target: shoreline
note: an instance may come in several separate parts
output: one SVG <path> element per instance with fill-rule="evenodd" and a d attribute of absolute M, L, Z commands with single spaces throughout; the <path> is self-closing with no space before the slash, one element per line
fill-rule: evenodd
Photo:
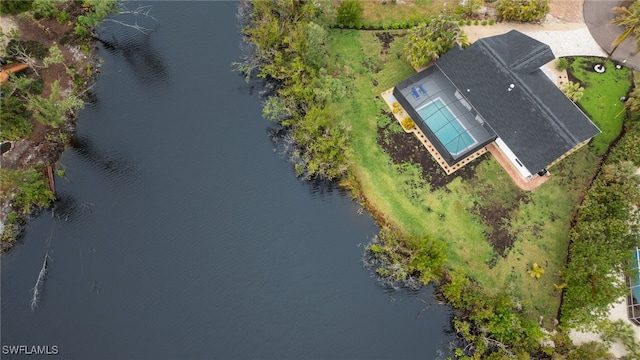
<path fill-rule="evenodd" d="M 28 120 L 33 124 L 33 131 L 28 137 L 15 140 L 3 140 L 3 144 L 7 143 L 11 144 L 10 149 L 1 155 L 2 163 L 2 170 L 36 170 L 43 176 L 47 187 L 53 194 L 53 200 L 45 207 L 34 206 L 28 213 L 14 205 L 15 193 L 8 189 L 0 206 L 0 254 L 10 251 L 22 235 L 27 221 L 34 215 L 53 206 L 55 199 L 54 179 L 58 170 L 63 171 L 57 167 L 58 160 L 75 135 L 75 125 L 78 118 L 76 111 L 69 111 L 64 117 L 64 121 L 57 127 L 43 125 L 30 116 Z M 95 38 L 82 45 L 62 44 L 66 36 L 73 31 L 73 23 L 59 24 L 57 32 L 49 31 L 49 27 L 42 28 L 32 23 L 29 18 L 20 19 L 18 14 L 8 14 L 0 18 L 0 26 L 3 34 L 18 33 L 17 41 L 29 40 L 38 41 L 44 46 L 58 45 L 63 54 L 63 63 L 50 65 L 39 70 L 37 78 L 43 81 L 43 96 L 46 97 L 52 83 L 59 78 L 66 81 L 60 81 L 62 93 L 68 93 L 86 103 L 87 93 L 91 87 L 99 68 L 100 59 L 97 58 Z M 3 36 L 0 42 L 0 50 L 4 52 L 10 41 L 8 36 Z M 68 68 L 84 69 L 75 78 L 68 74 Z"/>

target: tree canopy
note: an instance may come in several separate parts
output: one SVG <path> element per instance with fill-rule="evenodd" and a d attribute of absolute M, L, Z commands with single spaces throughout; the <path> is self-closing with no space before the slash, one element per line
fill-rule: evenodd
<path fill-rule="evenodd" d="M 612 25 L 618 25 L 624 27 L 624 31 L 615 39 L 612 45 L 614 49 L 630 36 L 633 36 L 637 47 L 640 51 L 640 0 L 636 0 L 628 7 L 614 7 L 612 10 L 617 14 L 616 18 L 612 21 Z"/>
<path fill-rule="evenodd" d="M 404 50 L 404 55 L 414 68 L 424 67 L 448 51 L 457 44 L 464 46 L 468 45 L 466 35 L 457 23 L 444 16 L 439 16 L 431 19 L 428 23 L 424 23 L 410 30 L 407 35 L 407 41 Z"/>

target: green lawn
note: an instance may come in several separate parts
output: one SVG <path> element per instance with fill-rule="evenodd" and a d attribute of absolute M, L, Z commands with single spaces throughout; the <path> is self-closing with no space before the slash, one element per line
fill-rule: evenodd
<path fill-rule="evenodd" d="M 565 264 L 570 220 L 574 206 L 587 181 L 593 174 L 599 158 L 585 147 L 551 169 L 552 178 L 532 194 L 517 188 L 493 158 L 488 157 L 477 165 L 474 176 L 466 180 L 458 177 L 444 188 L 433 190 L 422 178 L 419 164 L 395 164 L 377 143 L 377 126 L 389 121 L 381 112 L 388 109 L 378 95 L 415 72 L 401 56 L 404 37 L 397 36 L 385 52 L 373 31 L 331 30 L 329 43 L 330 53 L 336 57 L 335 68 L 329 70 L 348 84 L 350 94 L 341 102 L 333 105 L 332 111 L 349 120 L 352 128 L 355 159 L 354 169 L 360 188 L 369 206 L 385 216 L 384 220 L 408 234 L 419 237 L 432 236 L 446 241 L 450 252 L 448 267 L 465 271 L 491 294 L 507 287 L 516 289 L 522 301 L 531 305 L 534 310 L 529 316 L 536 320 L 543 315 L 548 324 L 556 317 L 561 295 L 555 289 L 554 284 L 562 284 L 560 273 Z M 502 225 L 516 240 L 504 257 L 497 255 L 486 239 L 486 233 L 492 229 L 473 209 L 475 204 L 481 207 L 497 204 L 508 211 Z M 541 279 L 533 279 L 526 273 L 535 261 L 546 271 Z M 391 32 L 399 36 L 404 32 Z"/>
<path fill-rule="evenodd" d="M 596 155 L 603 155 L 612 141 L 621 133 L 624 116 L 624 103 L 620 101 L 621 97 L 626 95 L 632 84 L 633 76 L 631 70 L 625 68 L 617 70 L 613 61 L 607 61 L 606 70 L 602 75 L 593 71 L 593 64 L 603 61 L 599 58 L 583 58 L 571 58 L 569 71 L 585 88 L 583 97 L 578 102 L 579 106 L 587 113 L 602 132 L 593 139 L 592 146 Z"/>
<path fill-rule="evenodd" d="M 408 0 L 400 2 L 395 2 L 391 0 L 387 0 L 387 4 L 382 5 L 382 1 L 379 0 L 375 1 L 362 1 L 364 8 L 362 24 L 375 24 L 390 25 L 403 23 L 407 22 L 416 23 L 424 22 L 433 15 L 444 14 L 451 15 L 458 2 L 450 0 Z"/>

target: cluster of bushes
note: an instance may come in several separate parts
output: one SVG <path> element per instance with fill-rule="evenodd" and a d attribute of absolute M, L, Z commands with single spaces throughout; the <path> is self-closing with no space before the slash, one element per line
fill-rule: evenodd
<path fill-rule="evenodd" d="M 439 288 L 439 294 L 459 311 L 453 320 L 453 327 L 458 336 L 459 342 L 454 352 L 455 357 L 461 359 L 548 359 L 587 360 L 610 359 L 614 357 L 608 351 L 608 343 L 622 341 L 629 354 L 629 358 L 635 358 L 640 350 L 634 339 L 630 324 L 602 322 L 599 325 L 605 343 L 593 341 L 576 346 L 562 329 L 558 329 L 554 334 L 544 333 L 538 323 L 531 319 L 531 305 L 516 297 L 511 285 L 494 295 L 486 294 L 470 279 L 463 272 L 453 271 L 444 273 L 443 283 Z"/>
<path fill-rule="evenodd" d="M 390 23 L 385 23 L 367 24 L 360 22 L 346 23 L 348 24 L 337 23 L 331 27 L 337 28 L 344 29 L 369 30 L 387 30 L 408 29 L 412 28 L 418 25 L 420 21 L 411 21 L 401 21 Z"/>
<path fill-rule="evenodd" d="M 454 329 L 463 341 L 463 345 L 455 351 L 455 355 L 460 358 L 493 358 L 497 359 L 506 358 L 528 358 L 528 354 L 541 353 L 543 349 L 540 343 L 544 336 L 539 325 L 535 322 L 527 319 L 530 306 L 516 297 L 512 290 L 502 290 L 496 296 L 491 296 L 481 291 L 478 286 L 463 273 L 459 272 L 447 272 L 445 276 L 445 282 L 439 289 L 442 296 L 453 306 L 462 312 L 453 320 Z"/>
<path fill-rule="evenodd" d="M 577 83 L 570 81 L 564 85 L 561 89 L 565 95 L 575 103 L 577 103 L 582 97 L 584 93 L 584 88 L 579 84 L 581 83 Z"/>
<path fill-rule="evenodd" d="M 543 20 L 546 16 L 550 9 L 548 0 L 500 0 L 496 6 L 496 10 L 498 14 L 498 19 L 508 21 L 530 22 Z"/>
<path fill-rule="evenodd" d="M 8 169 L 3 169 L 0 173 L 0 183 L 6 189 L 12 189 L 12 192 L 3 191 L 0 195 L 0 200 L 4 203 L 10 204 L 14 212 L 9 215 L 3 231 L 1 241 L 6 242 L 13 241 L 19 231 L 19 227 L 23 219 L 23 215 L 29 213 L 36 207 L 46 207 L 53 201 L 54 197 L 53 192 L 48 188 L 46 178 L 41 169 L 16 170 Z M 21 213 L 22 215 L 16 215 Z"/>
<path fill-rule="evenodd" d="M 376 269 L 376 273 L 389 283 L 401 283 L 411 287 L 418 287 L 440 279 L 444 270 L 447 258 L 447 252 L 446 245 L 443 241 L 427 237 L 423 238 L 415 238 L 404 235 L 397 230 L 384 225 L 379 233 L 366 248 L 368 256 L 365 262 Z"/>
<path fill-rule="evenodd" d="M 31 9 L 31 7 L 33 0 L 14 0 L 10 1 L 0 1 L 0 13 L 4 15 L 9 14 L 16 14 L 20 13 L 25 12 Z"/>
<path fill-rule="evenodd" d="M 625 134 L 610 152 L 606 163 L 588 191 L 583 202 L 580 206 L 576 223 L 572 229 L 568 266 L 565 274 L 566 288 L 561 309 L 564 323 L 577 326 L 588 326 L 607 313 L 609 305 L 628 292 L 624 279 L 628 271 L 632 252 L 640 243 L 637 207 L 640 203 L 640 178 L 635 172 L 640 165 L 640 113 L 637 108 L 640 103 L 640 88 L 637 82 L 626 103 L 627 117 L 625 124 Z"/>
<path fill-rule="evenodd" d="M 19 210 L 26 214 L 31 212 L 34 207 L 47 207 L 53 199 L 53 193 L 48 189 L 46 178 L 41 171 L 35 169 L 21 170 L 4 169 L 0 174 L 0 182 L 3 186 L 17 189 L 11 194 L 3 193 L 2 198 L 3 202 L 9 202 L 15 210 Z"/>
<path fill-rule="evenodd" d="M 411 65 L 415 68 L 423 67 L 434 61 L 441 55 L 445 53 L 457 44 L 464 46 L 469 45 L 466 36 L 458 24 L 448 17 L 442 16 L 432 18 L 429 22 L 410 30 L 407 35 L 407 40 L 404 49 L 404 54 Z"/>
<path fill-rule="evenodd" d="M 469 26 L 473 24 L 474 25 L 480 25 L 484 26 L 488 25 L 492 25 L 496 24 L 494 19 L 486 20 L 473 20 L 467 19 L 469 20 L 459 20 L 458 23 L 459 26 L 463 26 L 465 25 Z"/>
<path fill-rule="evenodd" d="M 236 68 L 248 77 L 257 72 L 258 77 L 269 80 L 276 88 L 276 93 L 265 101 L 263 115 L 289 129 L 295 146 L 292 156 L 297 174 L 310 178 L 340 179 L 348 173 L 350 161 L 350 131 L 345 119 L 336 118 L 326 106 L 339 100 L 346 95 L 345 86 L 339 79 L 327 73 L 328 59 L 326 45 L 328 33 L 326 28 L 334 21 L 332 2 L 310 2 L 277 0 L 268 2 L 252 2 L 240 8 L 240 18 L 246 22 L 244 33 L 247 39 L 254 47 L 254 51 L 246 57 L 244 62 L 236 64 Z M 358 20 L 349 16 L 359 2 L 348 2 L 343 2 L 342 21 Z M 351 4 L 347 9 L 345 4 Z"/>
<path fill-rule="evenodd" d="M 633 249 L 640 245 L 637 235 L 637 214 L 634 206 L 640 205 L 640 178 L 635 174 L 636 165 L 627 161 L 605 164 L 591 186 L 578 210 L 578 216 L 570 235 L 569 261 L 564 276 L 566 287 L 561 308 L 563 323 L 572 326 L 589 326 L 600 318 L 605 317 L 609 309 L 609 305 L 628 292 L 624 278 L 629 269 Z"/>

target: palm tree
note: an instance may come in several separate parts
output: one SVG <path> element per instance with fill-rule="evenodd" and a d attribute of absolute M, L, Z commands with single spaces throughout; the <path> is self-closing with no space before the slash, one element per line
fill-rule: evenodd
<path fill-rule="evenodd" d="M 612 50 L 606 54 L 608 55 L 603 62 L 594 66 L 595 71 L 601 73 L 605 71 L 605 65 L 609 60 L 620 44 L 624 42 L 627 38 L 633 34 L 635 38 L 637 48 L 640 49 L 640 0 L 635 0 L 628 8 L 624 7 L 615 7 L 611 10 L 618 15 L 611 21 L 611 25 L 616 25 L 623 26 L 625 30 L 612 42 Z"/>
<path fill-rule="evenodd" d="M 636 47 L 640 50 L 640 0 L 635 0 L 628 8 L 624 7 L 615 7 L 612 9 L 617 15 L 616 19 L 612 20 L 611 24 L 624 27 L 624 31 L 612 42 L 612 50 L 609 54 L 608 59 L 622 42 L 623 42 L 631 35 L 635 36 Z"/>

